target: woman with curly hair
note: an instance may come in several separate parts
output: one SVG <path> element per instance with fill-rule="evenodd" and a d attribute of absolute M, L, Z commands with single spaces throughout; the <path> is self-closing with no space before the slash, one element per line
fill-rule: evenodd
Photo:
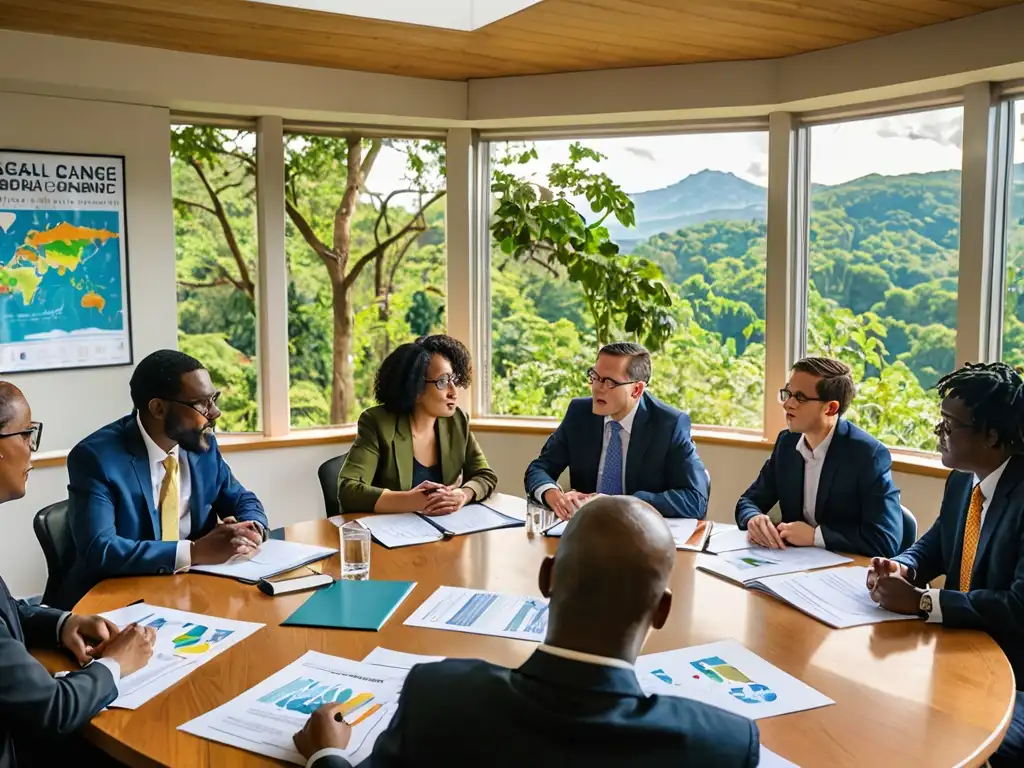
<path fill-rule="evenodd" d="M 465 345 L 448 335 L 432 335 L 399 346 L 382 363 L 375 377 L 375 397 L 380 405 L 366 410 L 358 419 L 358 433 L 339 475 L 339 501 L 343 512 L 398 513 L 416 511 L 435 516 L 454 512 L 468 502 L 484 500 L 494 489 L 498 481 L 470 429 L 467 414 L 457 407 L 458 389 L 470 385 L 473 365 Z"/>

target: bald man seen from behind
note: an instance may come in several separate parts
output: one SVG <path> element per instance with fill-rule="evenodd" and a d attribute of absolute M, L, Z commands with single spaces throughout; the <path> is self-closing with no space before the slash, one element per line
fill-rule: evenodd
<path fill-rule="evenodd" d="M 551 600 L 547 639 L 519 669 L 509 669 L 478 660 L 453 659 L 414 667 L 406 680 L 396 715 L 361 768 L 394 768 L 414 765 L 556 766 L 655 768 L 686 766 L 747 767 L 759 764 L 759 734 L 753 722 L 710 706 L 682 698 L 644 695 L 633 668 L 650 630 L 665 626 L 673 598 L 667 587 L 676 556 L 674 541 L 661 515 L 649 504 L 629 496 L 608 496 L 591 501 L 570 520 L 555 556 L 546 558 L 540 569 L 540 589 Z M 318 710 L 294 740 L 313 768 L 350 768 L 341 751 L 347 744 L 351 729 L 335 720 L 332 705 Z"/>

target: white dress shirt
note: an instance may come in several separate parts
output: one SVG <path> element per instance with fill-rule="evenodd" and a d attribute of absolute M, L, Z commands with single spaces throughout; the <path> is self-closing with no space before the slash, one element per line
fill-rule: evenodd
<path fill-rule="evenodd" d="M 191 482 L 188 461 L 179 460 L 179 446 L 175 445 L 169 453 L 162 450 L 147 433 L 137 412 L 136 418 L 148 455 L 154 503 L 159 511 L 160 492 L 166 472 L 163 463 L 169 454 L 178 460 L 179 472 L 179 517 L 178 540 L 175 562 L 175 572 L 189 568 L 191 564 L 191 543 L 188 539 L 191 529 L 191 517 L 189 505 L 191 494 Z"/>
<path fill-rule="evenodd" d="M 540 645 L 537 650 L 561 658 L 579 662 L 634 671 L 634 665 L 622 659 L 601 656 L 554 646 L 545 643 Z M 348 758 L 347 752 L 336 748 L 324 748 L 313 754 L 306 763 L 306 768 L 312 768 L 313 764 L 321 758 L 332 755 Z"/>
<path fill-rule="evenodd" d="M 803 515 L 805 522 L 815 528 L 814 541 L 814 546 L 824 548 L 825 544 L 822 532 L 816 518 L 816 503 L 822 470 L 825 459 L 835 433 L 834 426 L 825 438 L 814 450 L 807 443 L 806 435 L 802 435 L 795 448 L 803 458 L 805 463 L 803 501 Z"/>
<path fill-rule="evenodd" d="M 619 423 L 622 429 L 619 434 L 621 445 L 622 470 L 621 486 L 625 494 L 625 481 L 629 442 L 633 424 L 640 401 L 639 398 L 627 415 L 623 417 Z M 600 490 L 607 450 L 612 434 L 611 422 L 615 420 L 610 416 L 605 416 L 604 421 L 604 428 L 602 442 L 602 449 L 598 465 L 597 488 Z M 553 488 L 559 488 L 554 482 L 539 486 L 534 493 L 535 498 L 540 504 L 544 504 L 543 494 Z"/>
<path fill-rule="evenodd" d="M 976 475 L 974 487 L 980 486 L 983 499 L 979 529 L 983 532 L 988 509 L 1001 477 L 1009 463 L 1009 458 L 982 481 Z M 932 604 L 932 609 L 925 620 L 929 623 L 942 623 L 942 616 L 939 589 L 928 589 Z M 956 578 L 958 588 L 960 573 L 946 575 L 947 580 L 951 578 Z"/>

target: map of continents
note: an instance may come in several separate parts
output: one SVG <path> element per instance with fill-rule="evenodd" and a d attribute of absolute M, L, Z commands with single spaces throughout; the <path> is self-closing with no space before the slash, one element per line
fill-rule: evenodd
<path fill-rule="evenodd" d="M 117 331 L 124 329 L 119 218 L 117 211 L 20 211 L 0 210 L 0 343 L 16 343 L 58 331 L 72 334 L 88 330 Z"/>

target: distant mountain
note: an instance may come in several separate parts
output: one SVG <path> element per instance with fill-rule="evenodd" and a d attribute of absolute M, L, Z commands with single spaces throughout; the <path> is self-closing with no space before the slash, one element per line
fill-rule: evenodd
<path fill-rule="evenodd" d="M 691 175 L 668 187 L 629 195 L 635 204 L 636 227 L 627 229 L 615 223 L 609 227 L 612 238 L 624 245 L 631 244 L 662 232 L 670 232 L 694 224 L 723 219 L 742 220 L 764 219 L 766 214 L 767 192 L 765 188 L 744 180 L 731 173 L 706 170 Z"/>

